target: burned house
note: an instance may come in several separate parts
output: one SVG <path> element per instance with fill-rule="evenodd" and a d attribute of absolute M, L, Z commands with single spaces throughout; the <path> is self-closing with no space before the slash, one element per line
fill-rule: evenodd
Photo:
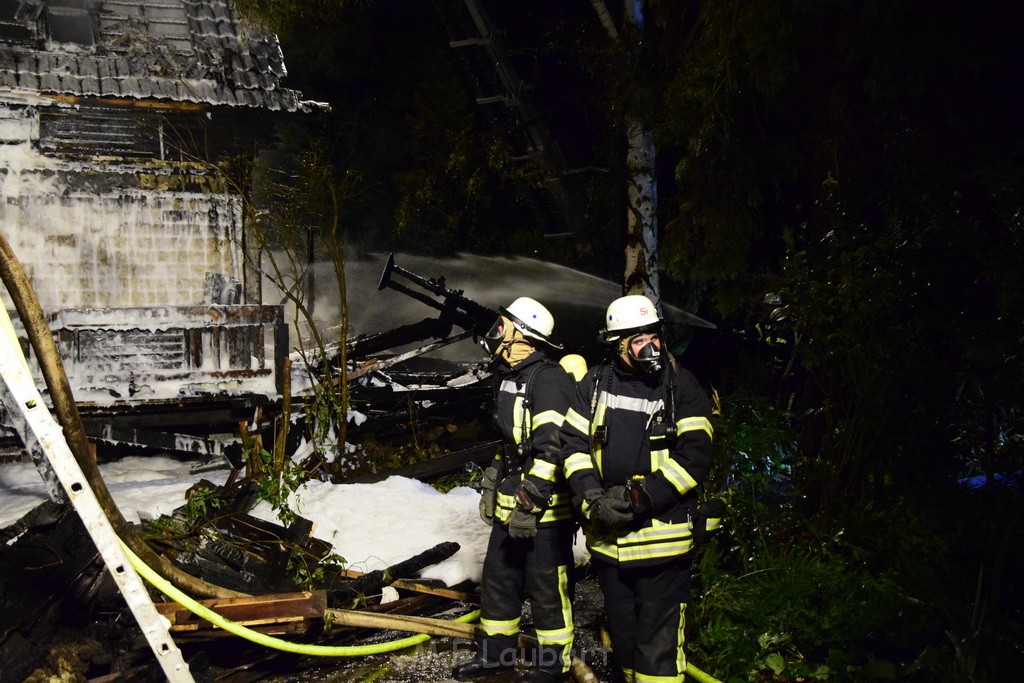
<path fill-rule="evenodd" d="M 286 71 L 277 39 L 240 19 L 228 0 L 0 0 L 0 227 L 25 268 L 56 337 L 72 388 L 90 429 L 125 442 L 126 434 L 111 435 L 108 416 L 117 413 L 119 426 L 142 427 L 156 420 L 169 431 L 197 431 L 184 424 L 197 418 L 180 409 L 198 402 L 206 432 L 217 419 L 228 424 L 281 392 L 281 362 L 287 352 L 287 330 L 280 307 L 262 305 L 258 267 L 259 245 L 247 237 L 244 200 L 222 160 L 249 155 L 272 139 L 276 120 L 326 109 L 281 85 Z M 11 299 L 3 291 L 4 305 L 12 311 Z"/>

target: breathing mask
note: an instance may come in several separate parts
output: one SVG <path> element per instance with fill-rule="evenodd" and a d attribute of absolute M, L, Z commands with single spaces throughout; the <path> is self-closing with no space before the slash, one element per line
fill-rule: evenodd
<path fill-rule="evenodd" d="M 661 372 L 663 366 L 662 361 L 662 352 L 659 344 L 655 343 L 656 337 L 652 337 L 647 343 L 634 352 L 632 341 L 635 337 L 632 337 L 627 340 L 627 347 L 626 351 L 631 365 L 641 374 L 649 377 L 654 376 Z"/>

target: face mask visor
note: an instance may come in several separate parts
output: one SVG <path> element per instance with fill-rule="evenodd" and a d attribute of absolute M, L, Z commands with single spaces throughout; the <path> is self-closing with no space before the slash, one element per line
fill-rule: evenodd
<path fill-rule="evenodd" d="M 489 330 L 479 341 L 482 348 L 487 352 L 489 356 L 494 356 L 497 352 L 505 336 L 505 320 L 499 316 Z"/>

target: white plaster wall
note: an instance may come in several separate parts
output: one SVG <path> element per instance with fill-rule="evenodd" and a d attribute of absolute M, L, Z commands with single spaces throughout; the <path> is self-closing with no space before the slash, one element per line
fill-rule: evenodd
<path fill-rule="evenodd" d="M 243 281 L 240 199 L 232 195 L 135 190 L 107 190 L 100 192 L 69 192 L 55 180 L 54 170 L 91 170 L 87 164 L 61 162 L 41 155 L 27 142 L 13 144 L 0 142 L 0 228 L 28 273 L 44 310 L 50 311 L 62 308 L 129 307 L 164 305 L 187 305 L 201 303 L 206 272 L 219 272 Z M 0 132 L 26 131 L 28 121 L 0 114 Z M 4 303 L 12 309 L 9 297 L 3 292 Z"/>

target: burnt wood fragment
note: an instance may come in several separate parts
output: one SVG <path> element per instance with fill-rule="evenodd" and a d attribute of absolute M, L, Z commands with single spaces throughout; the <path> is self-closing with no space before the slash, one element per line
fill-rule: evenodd
<path fill-rule="evenodd" d="M 33 510 L 12 526 L 4 530 L 4 536 L 14 540 L 0 544 L 0 680 L 20 681 L 35 669 L 44 665 L 50 650 L 62 633 L 81 629 L 90 625 L 100 600 L 119 595 L 90 537 L 77 514 L 67 505 L 57 505 L 47 502 Z"/>
<path fill-rule="evenodd" d="M 443 542 L 417 555 L 382 570 L 376 570 L 354 579 L 343 579 L 340 575 L 331 577 L 325 581 L 329 602 L 333 606 L 350 604 L 363 599 L 367 596 L 379 594 L 384 586 L 391 584 L 398 578 L 413 576 L 425 568 L 445 560 L 452 556 L 461 548 L 457 542 Z"/>

